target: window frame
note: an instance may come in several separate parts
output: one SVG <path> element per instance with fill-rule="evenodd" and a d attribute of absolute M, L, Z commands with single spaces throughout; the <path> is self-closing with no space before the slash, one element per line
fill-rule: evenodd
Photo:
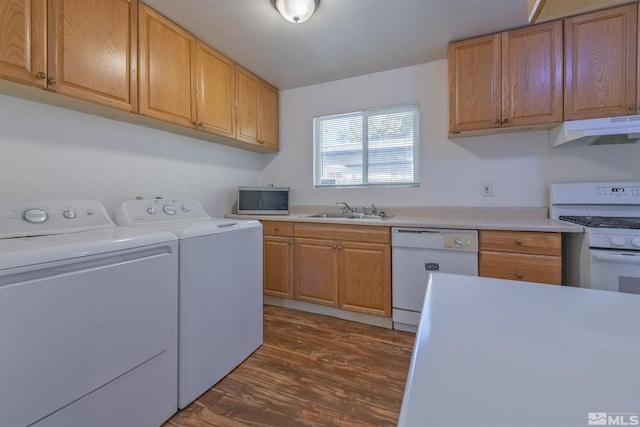
<path fill-rule="evenodd" d="M 421 119 L 419 102 L 412 102 L 410 103 L 366 109 L 349 112 L 319 116 L 313 118 L 313 188 L 354 188 L 385 187 L 418 187 L 420 184 L 420 170 L 419 166 L 420 150 L 420 123 Z M 368 133 L 369 117 L 379 115 L 386 113 L 391 114 L 404 111 L 405 112 L 413 112 L 414 116 L 413 131 L 413 181 L 401 182 L 396 182 L 374 183 L 368 182 L 369 162 L 369 146 Z M 320 143 L 321 139 L 319 135 L 321 128 L 320 123 L 324 120 L 332 118 L 348 117 L 351 116 L 360 116 L 362 121 L 362 172 L 363 182 L 360 184 L 320 184 L 321 164 L 322 160 Z"/>

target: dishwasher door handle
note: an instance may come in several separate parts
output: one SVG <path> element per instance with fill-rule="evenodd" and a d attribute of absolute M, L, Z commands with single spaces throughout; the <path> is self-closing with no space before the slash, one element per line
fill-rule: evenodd
<path fill-rule="evenodd" d="M 425 270 L 430 271 L 439 271 L 440 268 L 439 263 L 425 263 Z"/>

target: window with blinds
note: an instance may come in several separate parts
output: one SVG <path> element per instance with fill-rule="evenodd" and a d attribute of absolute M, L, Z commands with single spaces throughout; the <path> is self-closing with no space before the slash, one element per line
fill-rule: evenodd
<path fill-rule="evenodd" d="M 387 185 L 418 185 L 419 133 L 420 114 L 418 104 L 410 104 L 314 118 L 314 187 L 368 186 Z"/>

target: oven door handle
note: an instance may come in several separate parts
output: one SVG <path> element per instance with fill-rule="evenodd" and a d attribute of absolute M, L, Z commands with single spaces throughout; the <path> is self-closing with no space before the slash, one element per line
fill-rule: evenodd
<path fill-rule="evenodd" d="M 640 256 L 633 254 L 629 253 L 623 254 L 618 254 L 604 253 L 592 252 L 593 260 L 600 261 L 606 261 L 622 263 L 639 264 L 640 266 Z"/>

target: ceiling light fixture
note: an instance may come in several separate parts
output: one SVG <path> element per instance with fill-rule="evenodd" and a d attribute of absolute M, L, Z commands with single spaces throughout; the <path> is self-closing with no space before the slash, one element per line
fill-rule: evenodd
<path fill-rule="evenodd" d="M 301 23 L 308 20 L 319 6 L 319 0 L 272 0 L 272 4 L 281 15 L 287 20 L 294 23 Z"/>

